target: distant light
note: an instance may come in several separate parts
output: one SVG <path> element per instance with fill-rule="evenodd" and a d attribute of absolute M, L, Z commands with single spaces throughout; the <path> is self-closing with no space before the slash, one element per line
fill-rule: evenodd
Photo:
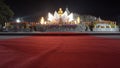
<path fill-rule="evenodd" d="M 46 24 L 45 19 L 44 21 L 44 17 L 41 17 L 40 23 L 42 24 Z"/>
<path fill-rule="evenodd" d="M 17 20 L 16 18 L 16 22 L 19 23 L 22 21 L 18 18 Z"/>
<path fill-rule="evenodd" d="M 77 18 L 77 22 L 79 25 L 80 21 L 80 17 Z"/>

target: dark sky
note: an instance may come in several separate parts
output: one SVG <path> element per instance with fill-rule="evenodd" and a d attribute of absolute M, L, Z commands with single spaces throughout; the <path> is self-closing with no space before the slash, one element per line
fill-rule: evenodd
<path fill-rule="evenodd" d="M 92 0 L 6 0 L 6 2 L 14 12 L 15 13 L 15 17 L 24 16 L 39 15 L 46 15 L 48 11 L 49 12 L 53 12 L 54 10 L 58 10 L 59 7 L 63 7 L 61 8 L 65 9 L 67 5 L 68 7 L 71 12 L 75 12 L 81 14 L 87 14 L 95 16 L 99 17 L 97 16 L 99 16 L 103 18 L 104 19 L 118 20 L 117 19 L 117 18 L 120 14 L 120 6 L 119 2 L 118 2 L 114 0 L 113 1 L 107 0 L 94 0 L 96 1 Z"/>

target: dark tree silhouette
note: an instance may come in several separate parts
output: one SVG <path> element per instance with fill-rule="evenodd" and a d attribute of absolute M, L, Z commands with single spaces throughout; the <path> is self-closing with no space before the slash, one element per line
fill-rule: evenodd
<path fill-rule="evenodd" d="M 10 19 L 14 14 L 14 13 L 9 7 L 9 6 L 4 3 L 4 0 L 0 0 L 0 25 L 3 26 L 4 26 L 5 22 L 9 21 Z"/>

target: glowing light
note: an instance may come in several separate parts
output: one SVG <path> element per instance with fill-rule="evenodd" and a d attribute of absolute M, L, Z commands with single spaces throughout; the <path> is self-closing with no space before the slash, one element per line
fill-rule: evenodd
<path fill-rule="evenodd" d="M 60 17 L 56 11 L 54 13 L 54 17 L 57 19 L 61 18 Z"/>
<path fill-rule="evenodd" d="M 40 23 L 42 24 L 46 24 L 45 23 L 44 17 L 41 17 Z"/>
<path fill-rule="evenodd" d="M 59 8 L 58 14 L 61 15 L 63 14 L 63 12 L 62 8 Z"/>
<path fill-rule="evenodd" d="M 67 14 L 66 10 L 62 16 L 63 23 L 64 22 L 68 22 L 68 12 Z"/>
<path fill-rule="evenodd" d="M 68 16 L 69 22 L 70 22 L 74 20 L 73 17 L 73 13 L 72 13 Z"/>
<path fill-rule="evenodd" d="M 51 21 L 52 22 L 54 18 L 54 16 L 50 13 L 48 13 L 48 21 Z"/>
<path fill-rule="evenodd" d="M 63 15 L 61 15 L 67 17 L 68 15 L 69 14 L 65 11 Z"/>
<path fill-rule="evenodd" d="M 19 23 L 22 21 L 18 18 L 17 20 L 16 18 L 16 22 Z"/>
<path fill-rule="evenodd" d="M 77 23 L 77 21 L 73 21 L 75 22 L 76 25 Z"/>
<path fill-rule="evenodd" d="M 80 18 L 74 20 L 74 15 L 73 17 L 74 14 L 73 13 L 69 14 L 66 10 L 64 13 L 61 7 L 58 12 L 56 11 L 55 10 L 54 14 L 48 13 L 48 18 L 46 23 L 44 19 L 45 18 L 41 19 L 41 22 L 39 23 L 44 24 L 57 24 L 66 23 L 70 24 L 71 23 L 76 24 L 74 23 L 79 24 L 80 22 Z M 76 21 L 76 22 L 75 23 L 75 21 Z"/>
<path fill-rule="evenodd" d="M 44 23 L 45 24 L 47 24 L 46 20 Z"/>
<path fill-rule="evenodd" d="M 79 25 L 80 21 L 80 17 L 77 18 L 77 22 Z"/>

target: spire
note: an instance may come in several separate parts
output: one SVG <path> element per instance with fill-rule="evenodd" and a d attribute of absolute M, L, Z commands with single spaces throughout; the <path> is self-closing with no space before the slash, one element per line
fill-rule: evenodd
<path fill-rule="evenodd" d="M 98 21 L 100 21 L 101 23 L 102 20 L 99 16 Z"/>
<path fill-rule="evenodd" d="M 68 8 L 68 6 L 66 6 L 66 10 L 65 10 L 68 14 L 69 16 L 70 12 Z"/>

